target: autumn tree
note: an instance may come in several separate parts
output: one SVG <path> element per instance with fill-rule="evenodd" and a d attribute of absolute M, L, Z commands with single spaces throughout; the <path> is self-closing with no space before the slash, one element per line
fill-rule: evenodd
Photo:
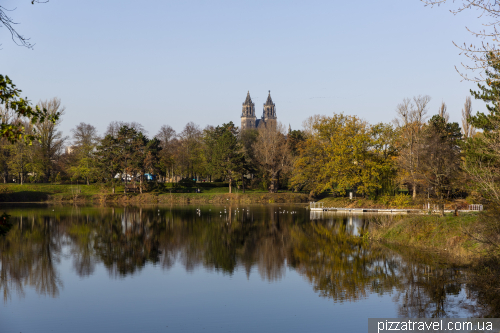
<path fill-rule="evenodd" d="M 399 153 L 399 148 L 397 144 L 398 133 L 391 124 L 379 123 L 371 126 L 371 136 L 370 151 L 372 155 L 372 158 L 377 167 L 379 174 L 378 178 L 381 185 L 380 192 L 391 193 L 395 188 L 394 181 L 397 175 L 397 167 L 396 163 Z"/>
<path fill-rule="evenodd" d="M 300 153 L 294 164 L 292 183 L 294 187 L 306 188 L 315 194 L 328 190 L 344 195 L 348 190 L 354 190 L 363 194 L 376 195 L 378 189 L 382 188 L 381 181 L 388 168 L 386 164 L 389 159 L 390 162 L 388 144 L 382 142 L 382 128 L 373 131 L 369 125 L 355 116 L 348 116 L 341 114 L 335 114 L 331 117 L 323 117 L 316 120 L 310 133 L 303 145 L 299 149 Z"/>

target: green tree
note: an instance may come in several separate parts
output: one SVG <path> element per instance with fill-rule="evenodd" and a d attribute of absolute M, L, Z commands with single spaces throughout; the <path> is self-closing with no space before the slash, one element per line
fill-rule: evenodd
<path fill-rule="evenodd" d="M 489 113 L 477 112 L 475 116 L 468 117 L 469 122 L 472 126 L 482 131 L 473 136 L 466 139 L 464 147 L 465 153 L 465 159 L 463 167 L 471 179 L 472 188 L 482 194 L 483 197 L 493 203 L 500 206 L 500 54 L 497 52 L 488 52 L 487 57 L 489 66 L 485 73 L 487 77 L 485 84 L 478 83 L 478 91 L 471 91 L 472 96 L 476 99 L 483 100 Z"/>
<path fill-rule="evenodd" d="M 88 186 L 90 181 L 95 179 L 98 175 L 95 156 L 95 151 L 98 141 L 97 129 L 93 126 L 82 122 L 72 129 L 74 143 L 73 148 L 74 161 L 68 169 L 74 178 L 82 178 L 86 180 Z"/>
<path fill-rule="evenodd" d="M 243 172 L 244 166 L 244 157 L 241 144 L 238 139 L 238 128 L 231 122 L 218 126 L 214 129 L 206 134 L 205 139 L 206 146 L 210 148 L 206 157 L 207 161 L 208 169 L 215 177 L 219 177 L 229 181 L 229 193 L 232 193 L 232 182 Z"/>
<path fill-rule="evenodd" d="M 0 74 L 0 107 L 3 107 L 7 112 L 12 112 L 14 117 L 8 120 L 2 117 L 0 127 L 0 136 L 6 138 L 11 142 L 22 140 L 28 143 L 40 138 L 40 134 L 35 130 L 27 134 L 25 127 L 26 120 L 33 125 L 46 122 L 50 122 L 55 123 L 61 114 L 59 112 L 51 113 L 47 110 L 38 106 L 33 107 L 28 99 L 21 97 L 21 90 L 19 90 L 9 77 Z"/>
<path fill-rule="evenodd" d="M 452 190 L 457 187 L 457 181 L 460 175 L 461 151 L 460 147 L 462 134 L 458 123 L 449 123 L 441 116 L 435 114 L 429 121 L 423 132 L 423 150 L 426 154 L 422 154 L 421 161 L 421 173 L 424 177 L 429 187 L 434 188 L 435 193 L 441 204 L 442 209 L 444 209 L 443 201 L 444 197 L 449 195 Z"/>
<path fill-rule="evenodd" d="M 19 184 L 23 185 L 25 181 L 25 176 L 28 171 L 29 166 L 30 162 L 30 158 L 29 149 L 33 149 L 31 147 L 26 145 L 22 142 L 17 142 L 10 145 L 10 153 L 11 157 L 9 159 L 8 163 L 9 169 L 12 174 L 17 175 L 16 179 L 19 179 Z"/>
<path fill-rule="evenodd" d="M 114 177 L 122 171 L 121 163 L 120 148 L 116 138 L 109 134 L 102 139 L 96 149 L 96 160 L 98 169 L 103 176 L 103 178 L 108 180 L 112 187 L 112 192 L 115 193 L 115 187 L 118 180 Z"/>

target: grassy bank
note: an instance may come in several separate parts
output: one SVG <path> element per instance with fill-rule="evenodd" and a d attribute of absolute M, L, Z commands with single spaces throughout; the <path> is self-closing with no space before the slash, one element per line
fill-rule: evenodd
<path fill-rule="evenodd" d="M 381 196 L 376 199 L 360 198 L 355 198 L 351 199 L 344 197 L 327 197 L 317 201 L 324 204 L 325 207 L 359 208 L 398 209 L 422 209 L 424 204 L 427 204 L 428 200 L 424 198 L 418 198 L 414 200 L 411 196 L 402 194 L 394 196 Z M 445 209 L 454 210 L 457 205 L 459 209 L 466 209 L 469 203 L 464 200 L 459 199 L 445 203 Z"/>
<path fill-rule="evenodd" d="M 484 230 L 480 214 L 465 214 L 458 216 L 417 215 L 397 216 L 376 216 L 374 224 L 370 231 L 370 239 L 391 245 L 408 247 L 426 251 L 437 252 L 445 255 L 455 261 L 463 263 L 470 263 L 473 259 L 481 257 L 491 253 L 491 247 L 480 240 L 485 238 L 479 232 Z"/>
<path fill-rule="evenodd" d="M 123 186 L 117 186 L 115 195 L 112 193 L 110 188 L 101 184 L 81 185 L 24 184 L 25 185 L 10 184 L 5 185 L 0 185 L 0 202 L 81 202 L 96 203 L 109 202 L 132 203 L 215 203 L 235 202 L 248 203 L 298 203 L 307 202 L 307 195 L 298 193 L 269 193 L 261 191 L 248 191 L 242 194 L 241 192 L 229 194 L 227 187 L 214 187 L 202 188 L 202 193 L 176 193 L 176 191 L 182 192 L 186 189 L 177 189 L 165 191 L 153 190 L 149 192 L 141 194 L 137 193 L 123 193 Z"/>

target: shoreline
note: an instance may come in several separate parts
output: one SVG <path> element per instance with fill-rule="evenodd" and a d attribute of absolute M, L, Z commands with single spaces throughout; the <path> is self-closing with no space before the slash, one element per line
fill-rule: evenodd
<path fill-rule="evenodd" d="M 82 194 L 74 195 L 62 193 L 60 194 L 50 194 L 38 192 L 28 193 L 17 193 L 0 193 L 0 203 L 86 203 L 99 204 L 106 203 L 157 204 L 184 204 L 195 203 L 222 204 L 227 202 L 240 203 L 308 203 L 308 195 L 297 193 L 226 193 L 222 194 L 186 193 L 168 193 L 118 194 Z"/>

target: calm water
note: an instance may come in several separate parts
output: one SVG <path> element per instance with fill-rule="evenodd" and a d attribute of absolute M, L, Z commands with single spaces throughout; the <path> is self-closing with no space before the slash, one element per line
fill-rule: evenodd
<path fill-rule="evenodd" d="M 359 236 L 370 229 L 370 217 L 312 213 L 301 206 L 270 205 L 263 206 L 229 206 L 111 207 L 61 207 L 33 206 L 1 207 L 11 215 L 16 225 L 4 239 L 0 239 L 0 290 L 3 296 L 3 304 L 0 309 L 0 333 L 85 332 L 366 332 L 368 317 L 461 317 L 480 316 L 487 312 L 464 282 L 468 272 L 444 265 L 428 254 L 409 253 L 380 246 L 370 246 Z"/>

